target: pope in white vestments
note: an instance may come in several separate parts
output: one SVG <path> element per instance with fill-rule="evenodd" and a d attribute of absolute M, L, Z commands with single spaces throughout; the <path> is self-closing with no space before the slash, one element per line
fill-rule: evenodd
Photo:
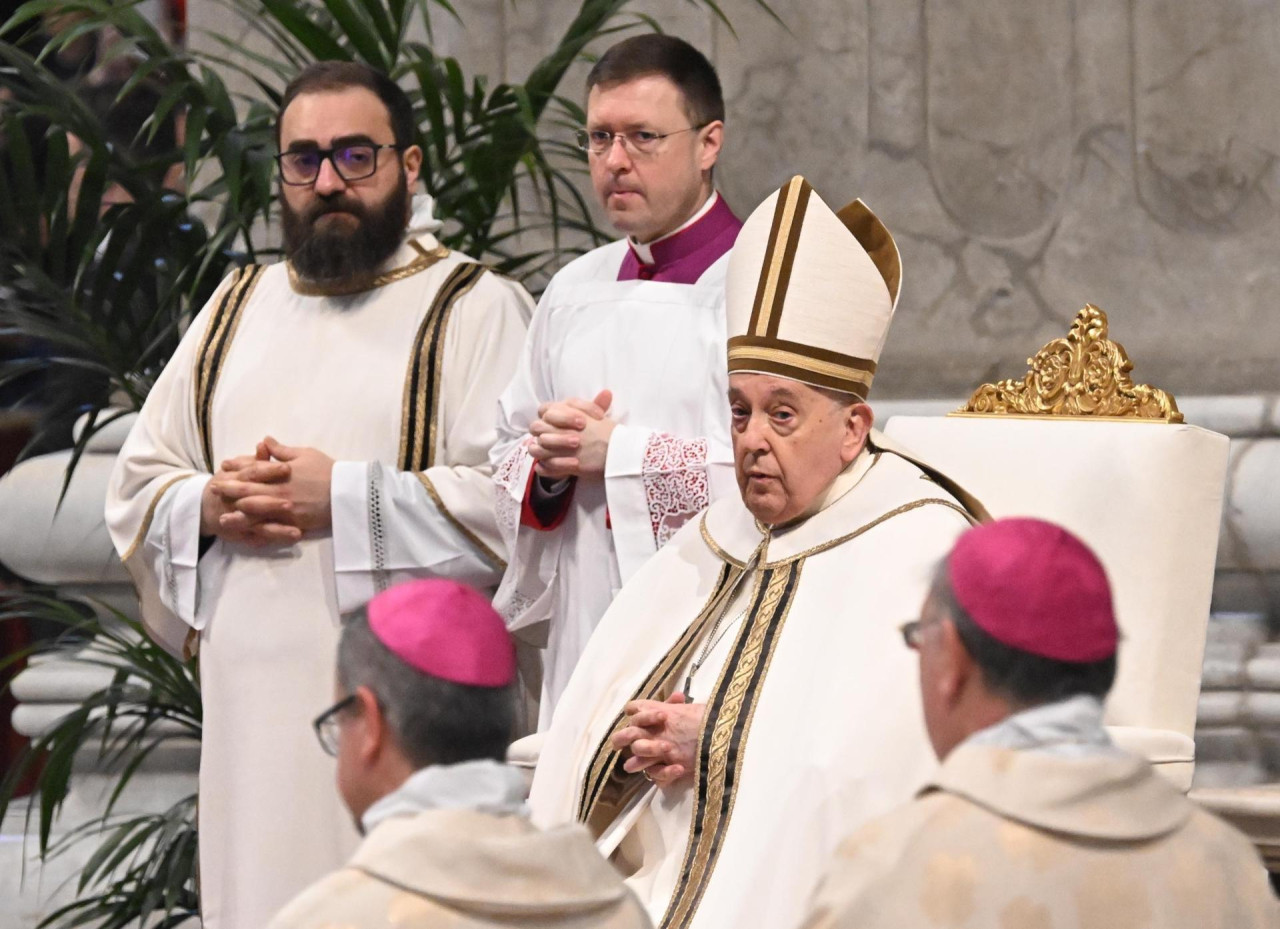
<path fill-rule="evenodd" d="M 207 929 L 260 927 L 293 894 L 349 857 L 358 837 L 334 791 L 332 765 L 315 744 L 309 721 L 331 700 L 330 680 L 339 616 L 399 579 L 439 575 L 492 590 L 505 566 L 501 538 L 495 530 L 487 452 L 494 439 L 493 410 L 522 345 L 532 301 L 519 285 L 442 246 L 429 231 L 430 205 L 424 202 L 404 235 L 408 213 L 393 217 L 401 242 L 372 275 L 321 284 L 296 272 L 293 262 L 243 268 L 229 277 L 195 318 L 146 401 L 120 455 L 109 487 L 106 515 L 114 543 L 139 589 L 143 622 L 154 637 L 176 653 L 198 651 L 204 712 L 199 804 L 201 910 Z M 320 451 L 334 461 L 329 489 L 330 527 L 302 532 L 296 542 L 258 545 L 200 533 L 207 484 L 235 484 L 226 461 L 258 448 L 267 435 L 280 455 Z M 282 116 L 284 144 L 291 138 L 290 116 L 307 116 L 309 140 L 391 135 L 378 97 L 363 86 L 300 94 Z M 320 159 L 316 183 L 342 187 L 337 163 Z M 364 148 L 333 151 L 349 171 L 360 169 Z M 401 176 L 374 174 L 379 183 L 412 185 Z M 355 180 L 343 188 L 348 198 L 359 195 Z"/>
<path fill-rule="evenodd" d="M 885 227 L 858 201 L 835 214 L 797 177 L 763 203 L 745 223 L 730 259 L 727 288 L 729 394 L 736 469 L 742 494 L 716 502 L 636 573 L 606 614 L 573 675 L 542 749 L 530 800 L 536 822 L 585 821 L 663 929 L 796 925 L 832 848 L 851 828 L 909 798 L 933 770 L 911 655 L 903 647 L 896 627 L 919 609 L 934 565 L 982 509 L 944 478 L 874 441 L 865 399 L 898 294 L 898 253 Z"/>

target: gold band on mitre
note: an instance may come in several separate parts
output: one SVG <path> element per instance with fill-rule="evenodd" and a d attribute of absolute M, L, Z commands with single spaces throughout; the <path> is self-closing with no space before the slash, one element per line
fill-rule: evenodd
<path fill-rule="evenodd" d="M 835 213 L 821 200 L 803 177 L 796 176 L 757 208 L 744 225 L 731 256 L 725 301 L 729 327 L 728 372 L 771 374 L 855 395 L 866 400 L 900 289 L 901 269 L 897 247 L 887 229 L 859 199 Z"/>
<path fill-rule="evenodd" d="M 731 337 L 728 343 L 728 369 L 730 373 L 737 371 L 767 373 L 856 395 L 859 400 L 866 400 L 876 368 L 875 362 L 784 340 L 747 336 Z"/>

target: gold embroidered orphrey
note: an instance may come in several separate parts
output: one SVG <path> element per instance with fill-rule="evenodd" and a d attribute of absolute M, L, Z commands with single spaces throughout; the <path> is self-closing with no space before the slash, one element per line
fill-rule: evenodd
<path fill-rule="evenodd" d="M 948 500 L 929 498 L 899 506 L 848 534 L 776 562 L 767 561 L 768 532 L 746 563 L 728 558 L 714 542 L 702 517 L 702 537 L 724 562 L 709 598 L 693 621 L 630 698 L 665 701 L 679 684 L 679 675 L 701 643 L 710 637 L 737 587 L 750 570 L 755 572 L 746 616 L 712 692 L 708 696 L 698 744 L 691 820 L 678 881 L 656 929 L 688 929 L 713 876 L 730 822 L 743 773 L 751 725 L 771 663 L 798 587 L 805 559 L 858 537 L 891 519 L 924 505 L 956 506 Z M 624 710 L 615 717 L 596 749 L 580 790 L 576 817 L 598 838 L 615 819 L 633 795 L 648 786 L 639 773 L 625 773 L 623 752 L 612 747 L 612 736 L 629 724 Z"/>
<path fill-rule="evenodd" d="M 1129 374 L 1133 365 L 1122 345 L 1108 338 L 1108 320 L 1105 311 L 1088 303 L 1077 315 L 1067 336 L 1047 343 L 1028 363 L 1030 369 L 1022 379 L 1008 379 L 982 385 L 953 416 L 977 415 L 1030 416 L 1051 416 L 1148 421 L 1176 424 L 1184 421 L 1171 394 L 1147 384 L 1134 384 Z"/>

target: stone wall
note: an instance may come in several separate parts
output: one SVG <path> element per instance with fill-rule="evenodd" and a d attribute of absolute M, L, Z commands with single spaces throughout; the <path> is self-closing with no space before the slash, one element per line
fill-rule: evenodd
<path fill-rule="evenodd" d="M 647 0 L 631 5 L 708 52 L 721 72 L 728 104 L 727 148 L 718 180 L 734 208 L 744 214 L 793 173 L 804 173 L 835 206 L 862 195 L 896 233 L 905 259 L 905 294 L 876 385 L 882 397 L 959 395 L 984 379 L 1019 374 L 1027 352 L 1061 333 L 1085 301 L 1102 305 L 1138 366 L 1136 377 L 1183 394 L 1274 392 L 1280 388 L 1280 314 L 1273 312 L 1280 271 L 1276 256 L 1280 110 L 1270 98 L 1280 65 L 1280 6 L 1268 0 L 983 0 L 773 0 L 785 30 L 750 0 L 721 0 L 736 37 L 714 15 L 683 0 Z M 435 46 L 496 79 L 520 80 L 566 28 L 579 0 L 459 0 L 460 24 L 438 16 Z M 219 4 L 192 4 L 193 25 L 218 25 Z M 578 67 L 561 89 L 574 97 L 586 69 Z"/>

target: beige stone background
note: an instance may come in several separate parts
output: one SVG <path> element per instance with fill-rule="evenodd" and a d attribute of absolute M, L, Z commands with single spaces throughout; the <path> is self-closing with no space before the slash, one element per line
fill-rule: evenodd
<path fill-rule="evenodd" d="M 794 173 L 803 173 L 834 207 L 860 195 L 881 215 L 898 239 L 906 268 L 903 297 L 876 384 L 880 397 L 960 396 L 982 380 L 1022 374 L 1028 354 L 1064 331 L 1085 301 L 1103 306 L 1136 365 L 1134 377 L 1184 395 L 1280 391 L 1280 306 L 1280 217 L 1277 210 L 1280 140 L 1280 2 L 1263 0 L 774 0 L 784 30 L 749 0 L 721 0 L 737 36 L 705 9 L 683 0 L 647 0 L 632 6 L 707 52 L 720 72 L 728 105 L 727 148 L 717 180 L 740 216 Z M 437 16 L 436 49 L 495 79 L 520 80 L 569 24 L 577 0 L 456 0 L 462 24 Z M 219 4 L 191 4 L 193 26 L 219 17 Z M 585 68 L 579 68 L 561 88 L 577 95 Z"/>

